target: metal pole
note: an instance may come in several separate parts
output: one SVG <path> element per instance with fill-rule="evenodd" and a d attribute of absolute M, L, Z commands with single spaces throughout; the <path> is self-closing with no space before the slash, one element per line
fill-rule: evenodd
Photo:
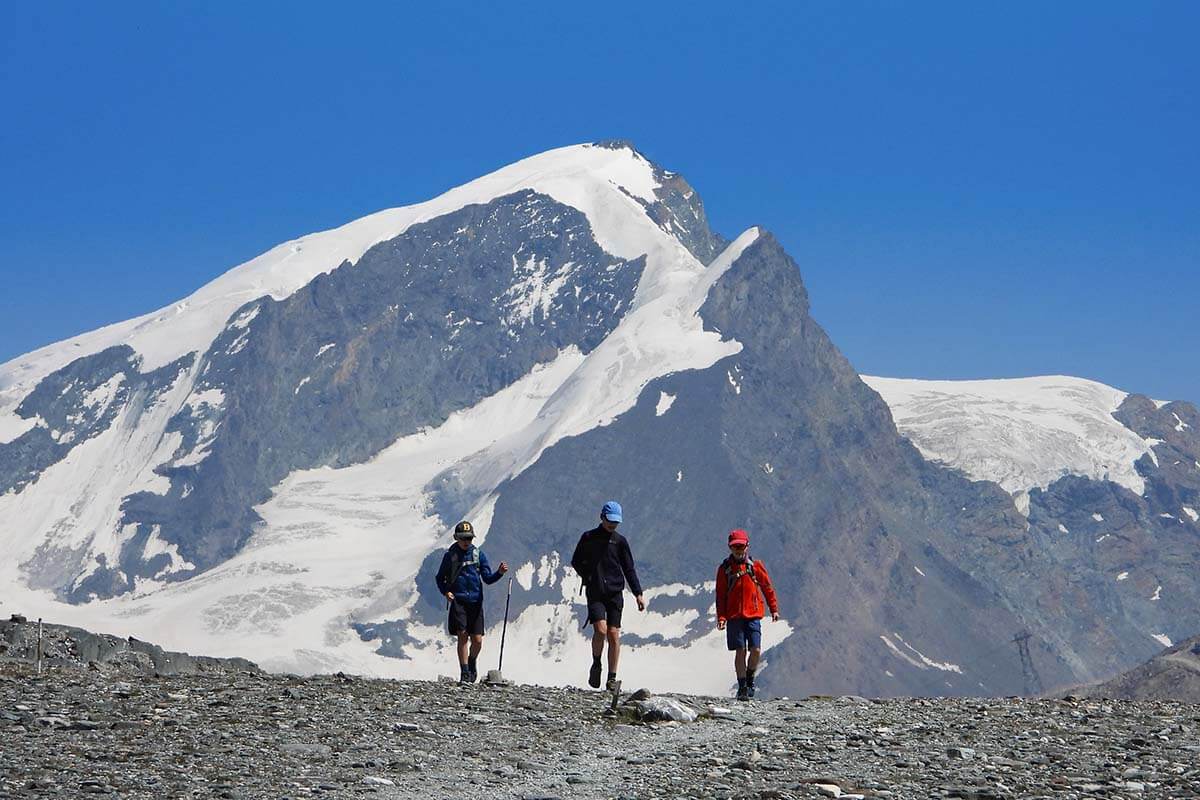
<path fill-rule="evenodd" d="M 510 604 L 513 579 L 511 576 L 508 585 L 508 590 L 505 609 L 500 650 L 499 655 L 499 661 L 497 671 L 502 673 L 503 656 L 506 632 Z"/>
<path fill-rule="evenodd" d="M 42 641 L 43 633 L 42 618 L 38 619 L 37 641 L 36 664 L 36 672 L 40 677 L 42 662 Z"/>

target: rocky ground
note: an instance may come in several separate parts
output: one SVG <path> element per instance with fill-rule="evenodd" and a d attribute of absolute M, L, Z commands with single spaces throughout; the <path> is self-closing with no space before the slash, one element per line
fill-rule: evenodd
<path fill-rule="evenodd" d="M 28 662 L 0 660 L 0 798 L 103 796 L 130 798 L 482 797 L 561 798 L 637 797 L 786 798 L 853 796 L 892 798 L 1123 797 L 1200 797 L 1200 707 L 1157 702 L 905 699 L 878 701 L 849 698 L 774 699 L 744 703 L 696 697 L 673 698 L 702 714 L 694 722 L 641 722 L 627 701 L 616 716 L 607 716 L 609 694 L 575 689 L 376 680 L 342 676 L 295 677 L 234 670 L 154 677 L 108 667 L 53 667 L 37 676 Z"/>

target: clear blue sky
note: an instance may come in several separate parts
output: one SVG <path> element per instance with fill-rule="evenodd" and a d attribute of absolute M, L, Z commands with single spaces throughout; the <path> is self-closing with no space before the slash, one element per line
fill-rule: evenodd
<path fill-rule="evenodd" d="M 523 156 L 567 143 L 625 137 L 662 165 L 683 172 L 702 194 L 716 228 L 729 237 L 755 223 L 773 230 L 800 264 L 818 317 L 860 371 L 884 375 L 954 378 L 1068 373 L 1161 397 L 1200 400 L 1200 45 L 1200 3 L 964 3 L 852 2 L 757 4 L 564 3 L 342 4 L 336 9 L 302 3 L 9 3 L 0 4 L 0 361 L 65 337 L 163 306 L 279 241 L 430 196 Z"/>

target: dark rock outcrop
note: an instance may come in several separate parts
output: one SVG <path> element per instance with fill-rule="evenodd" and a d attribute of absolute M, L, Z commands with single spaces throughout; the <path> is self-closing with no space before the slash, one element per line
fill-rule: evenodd
<path fill-rule="evenodd" d="M 238 658 L 218 658 L 165 650 L 160 646 L 130 637 L 126 639 L 106 634 L 98 634 L 76 627 L 44 623 L 41 627 L 41 662 L 47 670 L 66 668 L 96 668 L 120 674 L 149 675 L 190 675 L 212 672 L 260 672 L 259 668 L 249 660 Z M 36 665 L 39 642 L 37 621 L 0 621 L 0 664 L 11 662 Z"/>

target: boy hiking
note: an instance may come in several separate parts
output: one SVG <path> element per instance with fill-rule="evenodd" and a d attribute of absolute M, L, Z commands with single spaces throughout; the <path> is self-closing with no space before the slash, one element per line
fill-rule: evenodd
<path fill-rule="evenodd" d="M 601 659 L 606 641 L 608 645 L 608 668 L 607 689 L 612 692 L 616 685 L 620 643 L 620 630 L 623 607 L 623 592 L 627 582 L 635 597 L 639 611 L 643 611 L 646 606 L 628 541 L 616 530 L 622 520 L 622 509 L 616 501 L 608 501 L 602 508 L 599 526 L 582 534 L 571 560 L 571 565 L 580 576 L 586 588 L 588 623 L 593 625 L 592 651 L 593 659 L 589 674 L 589 685 L 598 689 L 601 684 Z"/>
<path fill-rule="evenodd" d="M 747 532 L 737 528 L 729 533 L 728 541 L 730 555 L 718 566 L 716 580 L 716 609 L 718 629 L 725 629 L 728 649 L 735 652 L 735 668 L 738 684 L 737 700 L 746 701 L 755 696 L 755 674 L 761 655 L 761 619 L 764 615 L 763 597 L 765 597 L 773 622 L 779 619 L 777 599 L 764 565 L 750 558 L 748 552 L 749 541 Z"/>
<path fill-rule="evenodd" d="M 448 601 L 448 619 L 447 626 L 449 634 L 457 637 L 457 653 L 460 666 L 460 683 L 473 683 L 478 679 L 477 662 L 484 636 L 483 585 L 496 583 L 508 569 L 506 562 L 501 562 L 497 570 L 493 572 L 484 553 L 473 545 L 474 529 L 469 521 L 461 521 L 454 530 L 455 543 L 446 551 L 436 576 L 437 589 Z"/>

